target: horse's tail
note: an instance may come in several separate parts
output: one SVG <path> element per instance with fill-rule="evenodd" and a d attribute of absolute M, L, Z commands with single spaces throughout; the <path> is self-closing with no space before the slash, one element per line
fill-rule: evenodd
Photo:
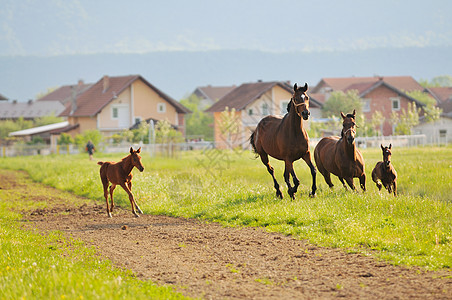
<path fill-rule="evenodd" d="M 253 131 L 249 139 L 249 141 L 252 147 L 253 151 L 256 155 L 257 158 L 258 155 L 255 143 L 255 138 L 257 129 L 254 131 Z"/>

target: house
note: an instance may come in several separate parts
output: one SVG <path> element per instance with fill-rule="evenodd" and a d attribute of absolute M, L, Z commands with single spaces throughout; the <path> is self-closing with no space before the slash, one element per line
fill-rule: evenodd
<path fill-rule="evenodd" d="M 415 103 L 417 107 L 423 107 L 424 104 L 409 96 L 406 92 L 417 91 L 423 91 L 424 89 L 415 79 L 410 76 L 397 76 L 379 77 L 357 77 L 335 78 L 322 78 L 318 84 L 311 90 L 311 97 L 322 103 L 326 103 L 332 91 L 341 91 L 346 92 L 352 90 L 356 90 L 363 103 L 363 114 L 367 120 L 371 120 L 374 113 L 378 111 L 382 112 L 385 119 L 382 125 L 382 131 L 385 136 L 393 134 L 394 130 L 393 126 L 390 121 L 390 114 L 394 111 L 398 114 L 407 109 L 410 103 Z"/>
<path fill-rule="evenodd" d="M 135 124 L 149 119 L 160 120 L 167 120 L 174 126 L 183 133 L 185 132 L 185 126 L 184 115 L 191 112 L 178 102 L 161 91 L 151 84 L 140 75 L 130 75 L 128 76 L 119 76 L 115 77 L 105 76 L 82 92 L 72 97 L 67 104 L 65 110 L 59 115 L 68 119 L 69 125 L 57 133 L 66 132 L 72 135 L 78 134 L 88 130 L 98 130 L 106 136 L 110 136 L 120 132 L 131 127 Z"/>
<path fill-rule="evenodd" d="M 7 100 L 9 99 L 5 96 L 1 94 L 0 95 L 0 101 Z"/>
<path fill-rule="evenodd" d="M 231 86 L 215 86 L 207 85 L 209 86 L 198 87 L 194 90 L 192 94 L 201 99 L 200 107 L 204 110 L 205 109 L 210 106 L 231 91 L 237 87 L 235 85 Z"/>
<path fill-rule="evenodd" d="M 15 120 L 21 118 L 28 120 L 33 120 L 40 117 L 49 116 L 51 115 L 58 116 L 65 108 L 62 103 L 50 101 L 41 101 L 39 102 L 30 100 L 26 102 L 19 102 L 14 100 L 12 101 L 0 101 L 0 120 Z"/>
<path fill-rule="evenodd" d="M 246 83 L 241 85 L 228 93 L 206 110 L 214 115 L 214 139 L 217 148 L 240 147 L 246 148 L 249 146 L 247 143 L 249 136 L 262 118 L 268 115 L 283 115 L 287 113 L 287 106 L 293 94 L 293 86 L 286 82 L 280 82 L 276 81 L 268 82 L 260 82 Z M 320 116 L 320 110 L 321 104 L 314 100 L 310 102 L 310 106 L 311 116 Z M 225 119 L 223 113 L 227 108 L 230 112 L 234 108 L 236 117 L 232 120 L 229 120 L 230 124 L 225 124 Z M 226 133 L 230 129 L 234 129 L 235 133 L 226 137 Z"/>
<path fill-rule="evenodd" d="M 420 124 L 414 127 L 413 131 L 418 134 L 424 134 L 427 139 L 426 143 L 439 144 L 446 144 L 452 142 L 452 87 L 433 87 L 429 88 L 426 88 L 425 92 L 429 93 L 434 97 L 437 102 L 437 107 L 443 110 L 439 119 L 433 122 L 427 122 L 425 119 L 421 118 Z"/>
<path fill-rule="evenodd" d="M 47 94 L 37 99 L 36 101 L 57 101 L 64 105 L 64 106 L 69 105 L 73 97 L 77 97 L 80 95 L 94 84 L 84 84 L 83 80 L 79 80 L 77 85 L 66 85 L 62 86 Z"/>

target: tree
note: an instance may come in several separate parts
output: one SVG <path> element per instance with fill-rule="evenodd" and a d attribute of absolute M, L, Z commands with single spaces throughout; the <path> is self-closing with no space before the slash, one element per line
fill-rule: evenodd
<path fill-rule="evenodd" d="M 162 121 L 158 121 L 156 125 L 156 143 L 160 143 L 165 144 L 182 142 L 183 140 L 182 133 L 173 128 L 169 122 L 170 121 L 164 120 Z"/>
<path fill-rule="evenodd" d="M 380 132 L 381 137 L 383 134 L 383 126 L 385 119 L 385 118 L 382 112 L 381 111 L 377 111 L 372 115 L 372 119 L 371 122 L 372 126 L 375 130 L 376 133 Z"/>
<path fill-rule="evenodd" d="M 84 149 L 85 145 L 90 139 L 94 145 L 97 146 L 103 139 L 103 137 L 99 130 L 87 130 L 82 133 L 84 134 L 79 134 L 75 136 L 75 143 L 79 148 Z"/>
<path fill-rule="evenodd" d="M 63 119 L 63 118 L 55 116 L 53 112 L 51 115 L 40 117 L 35 119 L 34 124 L 35 127 L 47 125 L 57 123 L 65 121 Z"/>
<path fill-rule="evenodd" d="M 201 99 L 195 95 L 192 95 L 187 98 L 179 102 L 192 111 L 186 119 L 186 136 L 202 136 L 206 140 L 213 140 L 213 136 L 214 134 L 212 125 L 210 126 L 213 122 L 213 116 L 210 114 L 202 111 L 201 103 Z"/>
<path fill-rule="evenodd" d="M 394 112 L 392 112 L 391 119 L 391 124 L 396 125 L 395 130 L 396 135 L 410 135 L 411 133 L 412 127 L 416 126 L 419 122 L 419 115 L 420 109 L 417 109 L 415 102 L 408 104 L 408 110 L 403 109 L 399 116 Z"/>
<path fill-rule="evenodd" d="M 433 122 L 439 119 L 442 112 L 442 109 L 436 107 L 436 100 L 430 96 L 430 94 L 420 91 L 413 91 L 409 92 L 406 92 L 406 94 L 422 103 L 426 105 L 424 108 L 426 122 Z"/>
<path fill-rule="evenodd" d="M 61 133 L 60 137 L 58 139 L 58 144 L 60 145 L 64 145 L 73 144 L 74 142 L 74 140 L 69 134 L 65 133 Z"/>
<path fill-rule="evenodd" d="M 357 114 L 359 114 L 362 112 L 362 108 L 363 104 L 356 90 L 350 90 L 345 93 L 341 91 L 336 91 L 332 92 L 330 96 L 324 105 L 322 109 L 322 113 L 323 117 L 329 117 L 333 116 L 336 117 L 340 116 L 341 111 L 345 114 L 350 113 L 355 109 Z"/>
<path fill-rule="evenodd" d="M 418 82 L 424 87 L 452 87 L 452 76 L 448 75 L 440 75 L 442 76 L 437 76 L 433 78 L 429 83 L 429 81 L 425 79 L 422 79 Z"/>

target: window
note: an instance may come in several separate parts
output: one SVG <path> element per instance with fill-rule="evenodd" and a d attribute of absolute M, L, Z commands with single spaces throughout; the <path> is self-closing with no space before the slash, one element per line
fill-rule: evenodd
<path fill-rule="evenodd" d="M 158 103 L 157 108 L 157 112 L 160 113 L 165 113 L 166 111 L 166 103 Z"/>
<path fill-rule="evenodd" d="M 251 116 L 253 115 L 253 109 L 250 108 L 248 111 L 248 115 Z"/>
<path fill-rule="evenodd" d="M 370 112 L 371 110 L 371 99 L 362 99 L 363 103 L 363 112 Z"/>
<path fill-rule="evenodd" d="M 281 115 L 285 115 L 287 112 L 287 107 L 290 101 L 291 100 L 283 100 L 282 102 L 281 100 L 280 107 L 280 113 Z"/>
<path fill-rule="evenodd" d="M 118 107 L 112 107 L 112 119 L 118 119 Z"/>
<path fill-rule="evenodd" d="M 134 124 L 138 124 L 141 123 L 142 119 L 141 117 L 135 117 L 135 120 Z"/>
<path fill-rule="evenodd" d="M 265 115 L 269 115 L 269 110 L 268 105 L 267 103 L 263 103 L 262 106 L 262 115 L 267 116 Z"/>
<path fill-rule="evenodd" d="M 400 99 L 398 98 L 391 98 L 392 102 L 392 109 L 393 111 L 397 111 L 400 110 Z"/>
<path fill-rule="evenodd" d="M 440 128 L 439 133 L 440 138 L 445 138 L 447 135 L 447 130 L 445 129 L 441 129 Z"/>

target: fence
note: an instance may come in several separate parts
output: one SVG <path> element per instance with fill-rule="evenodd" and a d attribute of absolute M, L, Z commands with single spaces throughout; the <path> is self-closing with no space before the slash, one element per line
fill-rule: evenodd
<path fill-rule="evenodd" d="M 102 144 L 97 147 L 98 151 L 106 153 L 128 153 L 131 146 L 135 148 L 142 147 L 142 151 L 154 155 L 162 155 L 171 157 L 175 157 L 179 151 L 204 150 L 217 147 L 222 148 L 228 148 L 227 142 L 186 142 L 188 143 L 150 144 Z M 386 145 L 393 144 L 391 145 L 398 148 L 431 145 L 439 145 L 437 142 L 433 143 L 424 135 L 406 135 L 404 136 L 390 136 L 368 137 L 360 137 L 356 138 L 356 142 L 359 148 L 373 148 L 380 147 L 380 144 Z M 17 156 L 43 155 L 56 154 L 75 154 L 80 153 L 79 147 L 72 145 L 66 145 L 53 148 L 48 145 L 29 145 L 18 144 L 10 146 L 0 146 L 0 157 Z M 311 138 L 309 144 L 313 150 L 321 138 Z M 243 149 L 251 149 L 248 141 L 241 143 Z"/>

